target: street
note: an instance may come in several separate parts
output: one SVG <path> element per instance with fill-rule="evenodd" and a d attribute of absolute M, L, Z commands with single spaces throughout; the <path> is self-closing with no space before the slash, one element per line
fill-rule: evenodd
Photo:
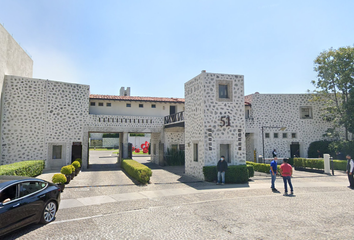
<path fill-rule="evenodd" d="M 135 159 L 152 167 L 153 173 L 150 184 L 143 186 L 137 184 L 115 165 L 116 158 L 109 157 L 109 152 L 94 152 L 90 151 L 90 164 L 98 164 L 87 171 L 81 172 L 65 189 L 62 195 L 62 202 L 55 221 L 47 225 L 31 225 L 8 235 L 3 239 L 160 239 L 351 239 L 354 232 L 352 217 L 354 191 L 349 189 L 346 174 L 337 171 L 335 176 L 295 171 L 293 181 L 295 195 L 291 197 L 283 196 L 283 180 L 277 177 L 276 186 L 282 193 L 272 193 L 270 188 L 270 176 L 266 174 L 258 174 L 247 184 L 229 184 L 222 186 L 200 181 L 183 175 L 183 167 L 159 167 L 150 163 L 148 157 L 136 157 Z M 38 177 L 49 180 L 53 172 Z M 107 164 L 106 167 L 98 165 L 101 163 Z"/>

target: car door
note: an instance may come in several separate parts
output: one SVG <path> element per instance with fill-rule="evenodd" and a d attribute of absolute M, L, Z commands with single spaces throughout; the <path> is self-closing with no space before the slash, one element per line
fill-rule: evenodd
<path fill-rule="evenodd" d="M 19 196 L 21 201 L 21 210 L 22 208 L 24 218 L 26 218 L 22 220 L 27 223 L 30 223 L 39 221 L 39 217 L 42 213 L 44 207 L 46 196 L 46 195 L 43 190 L 47 185 L 46 183 L 38 181 L 27 181 L 21 183 L 20 186 Z"/>
<path fill-rule="evenodd" d="M 15 184 L 8 186 L 0 192 L 3 199 L 1 199 L 0 208 L 0 235 L 17 228 L 22 225 L 22 221 L 21 221 L 24 217 L 23 213 L 21 209 L 21 201 L 18 196 L 19 196 L 19 186 L 18 184 Z M 9 197 L 10 201 L 5 203 L 2 202 L 7 199 L 8 199 Z"/>

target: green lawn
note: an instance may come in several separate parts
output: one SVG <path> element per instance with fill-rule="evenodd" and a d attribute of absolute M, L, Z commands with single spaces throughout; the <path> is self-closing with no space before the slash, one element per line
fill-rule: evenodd
<path fill-rule="evenodd" d="M 88 150 L 97 151 L 112 151 L 116 150 L 120 151 L 118 149 L 110 148 L 111 149 L 103 148 L 99 148 L 93 149 L 95 148 L 91 148 Z"/>
<path fill-rule="evenodd" d="M 143 153 L 143 151 L 139 151 L 141 152 L 137 153 L 133 151 L 133 155 L 148 155 L 148 153 L 144 154 L 146 153 Z M 119 150 L 112 153 L 113 154 L 118 154 L 119 152 Z"/>

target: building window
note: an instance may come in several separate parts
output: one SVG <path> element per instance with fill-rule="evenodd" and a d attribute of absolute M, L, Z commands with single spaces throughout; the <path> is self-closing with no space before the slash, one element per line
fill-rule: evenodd
<path fill-rule="evenodd" d="M 248 119 L 250 118 L 250 110 L 248 109 L 246 110 L 245 111 L 245 118 Z"/>
<path fill-rule="evenodd" d="M 228 85 L 219 84 L 219 98 L 227 98 L 225 99 L 229 98 L 228 89 Z"/>
<path fill-rule="evenodd" d="M 296 138 L 296 133 L 292 133 L 291 136 L 292 134 L 292 138 Z"/>
<path fill-rule="evenodd" d="M 265 133 L 265 138 L 270 138 L 270 134 L 269 133 Z"/>
<path fill-rule="evenodd" d="M 143 104 L 139 104 L 139 108 L 143 108 L 144 107 Z"/>
<path fill-rule="evenodd" d="M 111 107 L 111 103 L 106 103 L 106 107 Z"/>
<path fill-rule="evenodd" d="M 287 138 L 287 133 L 284 133 L 282 134 L 283 138 Z"/>
<path fill-rule="evenodd" d="M 90 106 L 95 106 L 96 105 L 95 102 L 90 102 Z"/>
<path fill-rule="evenodd" d="M 53 145 L 52 154 L 52 159 L 61 159 L 62 157 L 62 145 Z"/>
<path fill-rule="evenodd" d="M 128 103 L 127 102 L 126 107 L 131 107 L 131 105 L 132 104 Z"/>
<path fill-rule="evenodd" d="M 105 105 L 101 102 L 102 103 L 98 103 L 98 106 L 103 106 Z"/>
<path fill-rule="evenodd" d="M 156 104 L 151 104 L 151 108 L 156 108 Z"/>
<path fill-rule="evenodd" d="M 193 160 L 196 162 L 198 162 L 198 144 L 193 144 Z"/>
<path fill-rule="evenodd" d="M 274 138 L 278 138 L 278 133 L 274 133 L 273 136 Z"/>
<path fill-rule="evenodd" d="M 300 107 L 300 115 L 301 119 L 312 119 L 312 107 Z"/>
<path fill-rule="evenodd" d="M 179 144 L 179 150 L 181 151 L 185 151 L 185 145 L 183 144 Z"/>
<path fill-rule="evenodd" d="M 172 151 L 177 151 L 178 149 L 178 145 L 176 144 L 172 144 L 171 147 Z"/>

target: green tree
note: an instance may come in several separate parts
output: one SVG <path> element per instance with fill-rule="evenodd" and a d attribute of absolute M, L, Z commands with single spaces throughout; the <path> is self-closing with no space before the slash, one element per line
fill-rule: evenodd
<path fill-rule="evenodd" d="M 327 51 L 323 51 L 314 61 L 315 65 L 314 69 L 317 73 L 317 81 L 312 81 L 312 82 L 316 88 L 313 100 L 322 102 L 323 110 L 323 116 L 325 120 L 333 122 L 334 126 L 337 127 L 343 126 L 345 129 L 345 137 L 348 141 L 348 131 L 353 132 L 351 128 L 352 115 L 352 111 L 348 103 L 351 90 L 354 89 L 354 47 L 343 47 L 336 50 L 332 48 Z"/>

